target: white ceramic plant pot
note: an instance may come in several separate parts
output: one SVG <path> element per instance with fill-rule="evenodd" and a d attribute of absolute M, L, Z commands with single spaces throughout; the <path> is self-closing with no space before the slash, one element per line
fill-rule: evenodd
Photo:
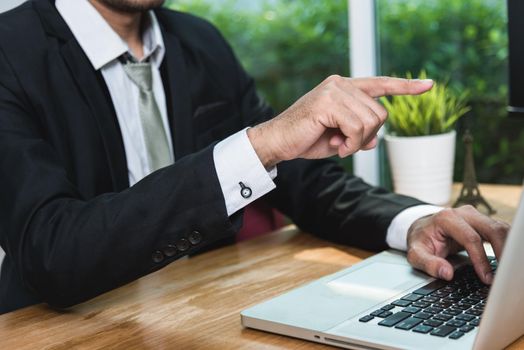
<path fill-rule="evenodd" d="M 454 164 L 456 132 L 452 131 L 447 133 L 435 135 L 416 137 L 401 137 L 385 135 L 385 139 L 395 192 L 401 194 L 411 196 L 432 204 L 442 205 L 449 202 L 451 194 L 453 170 Z"/>

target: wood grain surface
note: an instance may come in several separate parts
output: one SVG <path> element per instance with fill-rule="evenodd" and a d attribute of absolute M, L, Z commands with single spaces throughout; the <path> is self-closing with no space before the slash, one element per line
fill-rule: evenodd
<path fill-rule="evenodd" d="M 303 284 L 351 265 L 372 254 L 366 251 L 332 244 L 318 239 L 308 234 L 298 232 L 292 225 L 282 230 L 248 241 L 178 261 L 157 272 L 66 311 L 53 310 L 44 305 L 33 306 L 0 316 L 0 349 L 261 349 L 330 349 L 331 347 L 291 338 L 243 328 L 240 323 L 239 311 Z M 485 185 L 480 190 L 498 210 L 498 216 L 508 221 L 512 218 L 520 193 L 518 186 Z M 524 337 L 508 347 L 510 349 L 524 349 Z"/>

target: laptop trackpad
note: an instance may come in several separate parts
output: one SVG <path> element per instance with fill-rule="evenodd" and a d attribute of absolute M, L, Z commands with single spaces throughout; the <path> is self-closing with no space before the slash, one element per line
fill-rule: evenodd
<path fill-rule="evenodd" d="M 429 279 L 426 275 L 416 272 L 404 260 L 399 264 L 375 260 L 363 264 L 358 268 L 342 272 L 338 276 L 329 276 L 258 305 L 245 312 L 247 316 L 292 326 L 320 331 L 325 331 L 369 309 L 372 311 L 375 306 L 397 295 L 401 296 L 404 291 Z"/>
<path fill-rule="evenodd" d="M 358 270 L 331 281 L 326 284 L 334 293 L 348 298 L 354 301 L 351 309 L 352 313 L 357 314 L 374 305 L 390 298 L 410 287 L 409 284 L 413 284 L 413 276 L 411 268 L 403 265 L 399 265 L 380 262 L 375 262 Z"/>

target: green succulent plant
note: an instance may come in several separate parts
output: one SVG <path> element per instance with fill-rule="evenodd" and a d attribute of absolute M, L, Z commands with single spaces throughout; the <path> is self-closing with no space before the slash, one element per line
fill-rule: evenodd
<path fill-rule="evenodd" d="M 395 96 L 390 98 L 382 97 L 381 101 L 387 110 L 389 115 L 386 124 L 387 131 L 390 135 L 399 136 L 419 136 L 432 135 L 444 133 L 451 131 L 454 127 L 457 120 L 466 114 L 471 109 L 467 104 L 467 100 L 468 92 L 466 91 L 459 95 L 455 94 L 445 83 L 435 83 L 431 90 L 421 95 L 411 95 Z M 419 75 L 418 79 L 427 79 L 426 71 L 422 71 Z M 408 72 L 407 77 L 412 79 L 412 74 Z"/>

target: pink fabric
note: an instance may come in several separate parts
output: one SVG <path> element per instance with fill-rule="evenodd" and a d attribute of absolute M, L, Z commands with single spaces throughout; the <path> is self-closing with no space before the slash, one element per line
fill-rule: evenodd
<path fill-rule="evenodd" d="M 270 207 L 265 203 L 261 201 L 256 201 L 248 205 L 244 210 L 244 215 L 243 226 L 237 236 L 237 241 L 241 241 L 253 238 L 280 228 L 284 225 L 284 218 L 282 214 L 276 210 Z"/>

